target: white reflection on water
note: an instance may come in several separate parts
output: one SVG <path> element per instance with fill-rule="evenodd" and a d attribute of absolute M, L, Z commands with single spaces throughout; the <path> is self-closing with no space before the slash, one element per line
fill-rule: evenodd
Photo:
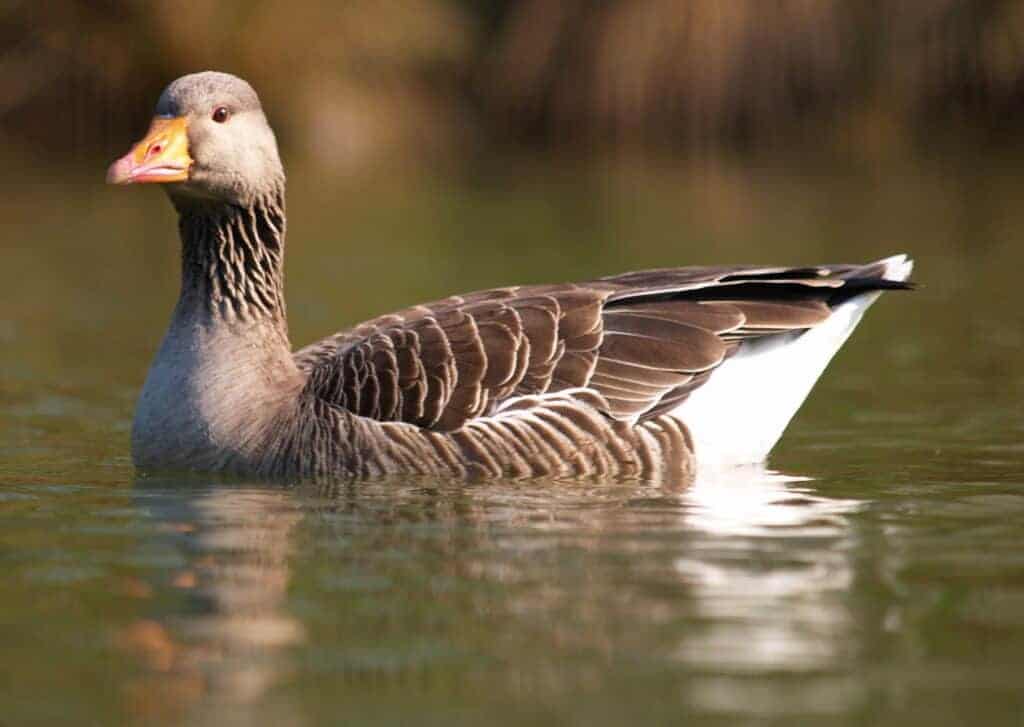
<path fill-rule="evenodd" d="M 809 478 L 785 474 L 769 470 L 762 465 L 701 471 L 695 483 L 682 495 L 687 506 L 686 524 L 693 529 L 713 534 L 755 536 L 780 534 L 780 528 L 789 528 L 785 534 L 806 537 L 837 535 L 845 530 L 847 521 L 845 516 L 861 508 L 864 501 L 826 498 L 799 487 L 797 483 L 808 482 Z"/>
<path fill-rule="evenodd" d="M 857 630 L 853 612 L 846 599 L 855 578 L 850 552 L 848 515 L 864 506 L 864 502 L 823 497 L 798 486 L 805 480 L 758 468 L 745 469 L 706 474 L 683 496 L 688 505 L 683 516 L 686 527 L 702 534 L 694 548 L 674 561 L 675 571 L 691 586 L 698 626 L 684 637 L 675 651 L 675 657 L 706 678 L 694 681 L 689 691 L 692 700 L 708 711 L 767 713 L 841 711 L 857 696 L 842 676 L 795 683 L 780 703 L 768 704 L 747 694 L 751 684 L 742 677 L 764 672 L 810 674 L 840 667 L 851 655 Z"/>

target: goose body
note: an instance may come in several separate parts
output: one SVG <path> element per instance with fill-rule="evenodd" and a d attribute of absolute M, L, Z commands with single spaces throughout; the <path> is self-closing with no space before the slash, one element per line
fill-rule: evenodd
<path fill-rule="evenodd" d="M 178 78 L 161 96 L 149 135 L 108 171 L 113 183 L 164 182 L 178 213 L 182 248 L 182 288 L 168 331 L 142 388 L 132 433 L 132 455 L 138 467 L 225 471 L 264 477 L 330 477 L 417 473 L 462 477 L 619 475 L 686 480 L 703 466 L 764 460 L 828 362 L 881 291 L 905 287 L 913 264 L 902 255 L 867 264 L 785 268 L 736 267 L 663 269 L 629 273 L 576 284 L 507 287 L 458 296 L 382 316 L 292 353 L 288 338 L 283 295 L 284 179 L 274 139 L 252 88 L 232 75 L 208 72 Z"/>

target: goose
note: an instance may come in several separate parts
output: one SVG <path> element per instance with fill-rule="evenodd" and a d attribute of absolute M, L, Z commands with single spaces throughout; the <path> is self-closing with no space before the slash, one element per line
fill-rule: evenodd
<path fill-rule="evenodd" d="M 293 352 L 289 339 L 284 296 L 285 176 L 274 137 L 253 87 L 234 75 L 209 71 L 179 77 L 161 93 L 147 135 L 108 168 L 107 181 L 113 184 L 162 184 L 178 216 L 182 268 L 180 295 L 137 402 L 131 437 L 132 458 L 138 468 L 232 473 L 259 478 L 338 478 L 422 475 L 462 478 L 533 477 L 632 477 L 691 482 L 698 468 L 764 461 L 825 367 L 881 292 L 908 288 L 913 262 L 903 254 L 860 265 L 684 267 L 631 272 L 574 284 L 518 285 L 454 296 L 375 318 Z"/>

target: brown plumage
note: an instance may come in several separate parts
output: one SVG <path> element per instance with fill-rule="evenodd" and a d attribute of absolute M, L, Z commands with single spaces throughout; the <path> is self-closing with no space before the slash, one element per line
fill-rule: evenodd
<path fill-rule="evenodd" d="M 679 407 L 714 379 L 727 360 L 767 341 L 782 345 L 823 324 L 847 301 L 866 300 L 823 361 L 838 347 L 874 294 L 903 286 L 910 264 L 899 258 L 861 266 L 684 268 L 634 272 L 578 284 L 508 287 L 453 297 L 376 318 L 291 354 L 283 302 L 284 180 L 274 141 L 252 88 L 235 77 L 208 73 L 180 78 L 165 91 L 157 108 L 162 120 L 136 150 L 110 168 L 112 182 L 165 181 L 179 214 L 183 251 L 182 291 L 169 330 L 140 397 L 133 434 L 133 455 L 139 466 L 221 470 L 273 477 L 371 476 L 404 472 L 468 477 L 527 476 L 646 476 L 688 481 L 695 469 L 694 443 Z M 187 128 L 187 161 L 166 158 L 168 148 L 185 148 L 166 129 Z"/>
<path fill-rule="evenodd" d="M 813 269 L 813 277 L 794 276 L 808 269 L 750 268 L 688 268 L 636 272 L 580 284 L 510 287 L 457 296 L 380 317 L 300 350 L 294 355 L 299 368 L 308 375 L 305 392 L 372 420 L 406 422 L 435 431 L 454 431 L 474 419 L 491 415 L 509 398 L 587 387 L 603 397 L 602 414 L 620 421 L 648 420 L 666 409 L 665 403 L 679 404 L 743 340 L 811 328 L 830 316 L 829 301 L 843 301 L 843 289 L 852 285 L 859 290 L 907 287 L 901 282 L 862 277 L 857 266 L 824 266 Z"/>

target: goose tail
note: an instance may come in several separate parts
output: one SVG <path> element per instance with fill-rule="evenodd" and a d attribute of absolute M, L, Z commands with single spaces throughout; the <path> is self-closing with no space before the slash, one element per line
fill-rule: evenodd
<path fill-rule="evenodd" d="M 904 289 L 912 287 L 908 281 L 914 262 L 903 253 L 848 270 L 840 275 L 847 283 L 830 303 L 833 312 L 825 321 L 807 330 L 767 336 L 744 343 L 737 352 L 718 367 L 706 382 L 670 413 L 685 423 L 693 436 L 697 459 L 702 468 L 718 468 L 760 462 L 766 459 L 829 362 L 849 337 L 867 309 L 887 289 Z"/>

